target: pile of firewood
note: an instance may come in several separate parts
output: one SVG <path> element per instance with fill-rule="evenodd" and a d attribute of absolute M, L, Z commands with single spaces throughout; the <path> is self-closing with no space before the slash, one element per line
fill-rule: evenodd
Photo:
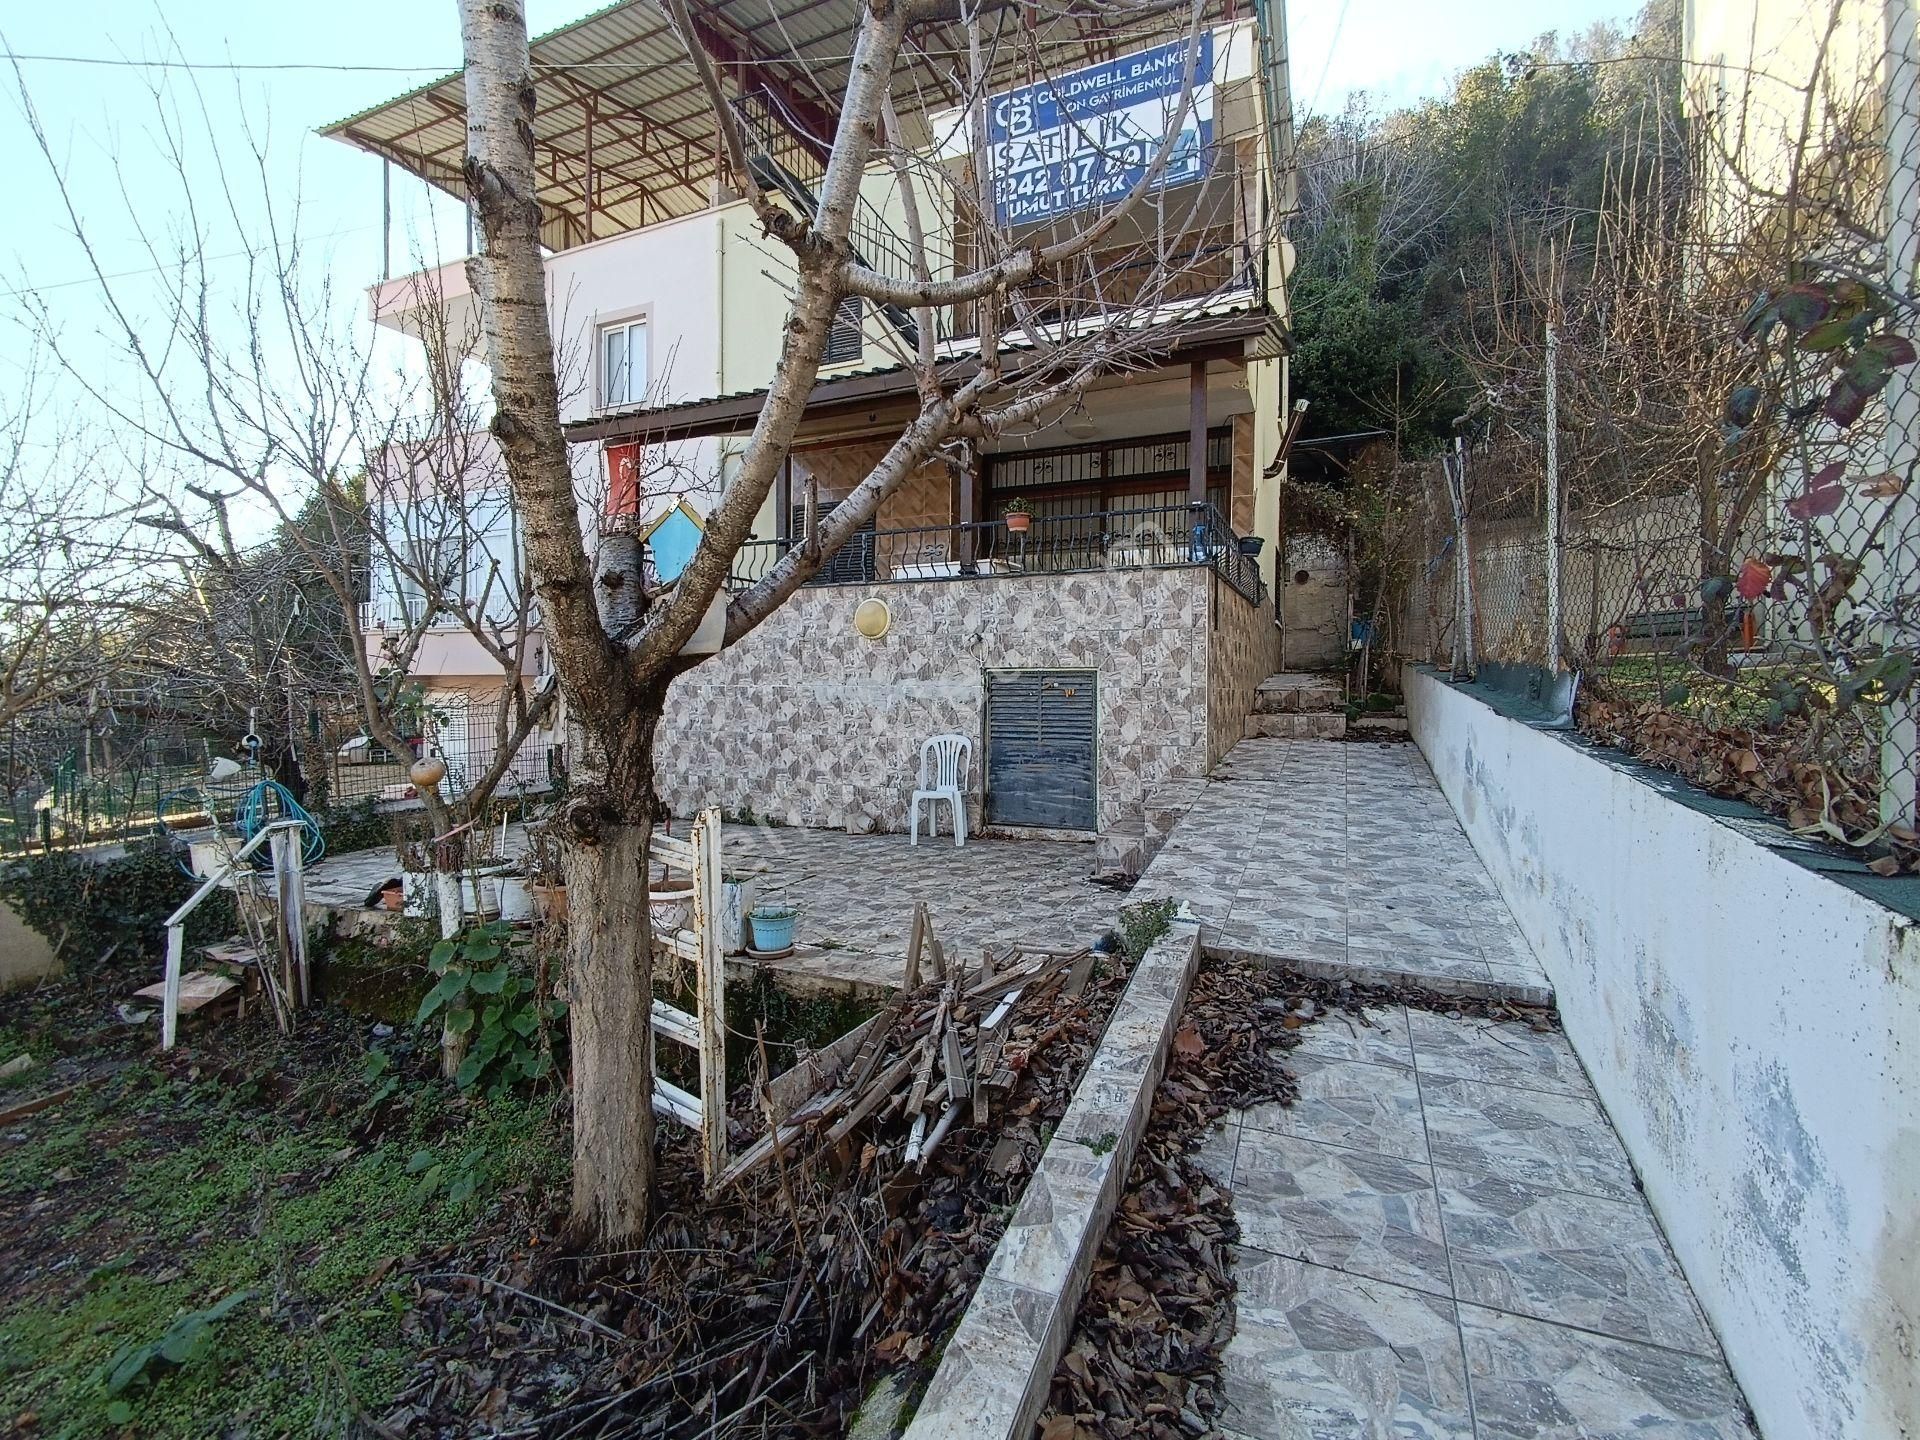
<path fill-rule="evenodd" d="M 1015 943 L 998 954 L 987 948 L 972 971 L 933 936 L 924 905 L 916 907 L 908 945 L 905 986 L 884 1011 L 868 1022 L 836 1075 L 788 1115 L 770 1114 L 768 1133 L 737 1157 L 714 1187 L 722 1190 L 752 1173 L 777 1154 L 799 1147 L 833 1149 L 847 1145 L 860 1127 L 908 1126 L 902 1163 L 921 1172 L 956 1124 L 988 1125 L 996 1097 L 1008 1094 L 1033 1053 L 1055 1040 L 1067 1022 L 1050 1018 L 1056 989 L 1076 998 L 1084 991 L 1097 957 L 1091 949 L 1062 950 Z M 923 963 L 932 978 L 922 981 Z"/>

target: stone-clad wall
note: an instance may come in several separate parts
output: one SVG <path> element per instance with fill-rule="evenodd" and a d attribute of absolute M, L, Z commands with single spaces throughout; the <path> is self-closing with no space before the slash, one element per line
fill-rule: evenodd
<path fill-rule="evenodd" d="M 1246 601 L 1238 592 L 1209 578 L 1207 584 L 1213 611 L 1208 636 L 1207 708 L 1208 720 L 1208 769 L 1219 762 L 1245 735 L 1247 717 L 1252 710 L 1257 686 L 1277 669 L 1278 630 L 1274 623 L 1271 600 L 1256 604 Z"/>
<path fill-rule="evenodd" d="M 922 740 L 952 730 L 975 739 L 969 823 L 978 828 L 984 767 L 984 671 L 1003 668 L 1091 668 L 1099 671 L 1098 818 L 1101 829 L 1138 817 L 1145 792 L 1166 780 L 1204 775 L 1214 739 L 1207 697 L 1211 572 L 1187 568 L 804 589 L 746 639 L 673 682 L 658 748 L 659 793 L 677 815 L 710 804 L 810 827 L 904 830 Z M 892 628 L 878 641 L 864 640 L 852 627 L 854 608 L 870 594 L 886 600 Z M 1221 586 L 1228 617 L 1254 608 Z"/>

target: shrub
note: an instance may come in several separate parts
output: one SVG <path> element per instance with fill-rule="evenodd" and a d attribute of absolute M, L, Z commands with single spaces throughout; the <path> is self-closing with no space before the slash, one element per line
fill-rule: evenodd
<path fill-rule="evenodd" d="M 0 892 L 28 926 L 47 938 L 62 961 L 92 961 L 114 950 L 119 958 L 163 953 L 165 921 L 200 883 L 185 873 L 163 841 L 153 840 L 133 845 L 124 856 L 97 862 L 71 851 L 25 857 L 0 868 Z M 199 944 L 231 934 L 238 923 L 231 892 L 215 891 L 190 917 L 187 928 L 188 944 Z"/>
<path fill-rule="evenodd" d="M 329 854 L 342 854 L 390 845 L 393 839 L 392 823 L 389 817 L 378 812 L 376 798 L 369 796 L 353 803 L 336 805 L 315 816 Z"/>

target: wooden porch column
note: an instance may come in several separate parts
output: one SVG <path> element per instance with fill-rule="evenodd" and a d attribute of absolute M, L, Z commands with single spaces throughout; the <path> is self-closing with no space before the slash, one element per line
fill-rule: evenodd
<path fill-rule="evenodd" d="M 1191 505 L 1204 505 L 1208 499 L 1207 466 L 1207 366 L 1205 361 L 1197 360 L 1190 364 L 1189 501 Z"/>
<path fill-rule="evenodd" d="M 969 527 L 979 520 L 979 489 L 980 453 L 977 445 L 970 441 L 962 441 L 962 460 L 959 478 L 958 515 L 960 526 L 956 558 L 962 566 L 971 566 L 976 560 L 976 532 Z"/>
<path fill-rule="evenodd" d="M 584 224 L 586 241 L 590 243 L 594 240 L 594 213 L 597 201 L 597 181 L 595 159 L 595 128 L 597 116 L 597 102 L 590 96 L 584 101 L 585 129 Z"/>
<path fill-rule="evenodd" d="M 790 454 L 782 463 L 776 475 L 774 490 L 775 519 L 776 523 L 775 538 L 784 541 L 791 541 L 792 487 L 792 460 Z"/>

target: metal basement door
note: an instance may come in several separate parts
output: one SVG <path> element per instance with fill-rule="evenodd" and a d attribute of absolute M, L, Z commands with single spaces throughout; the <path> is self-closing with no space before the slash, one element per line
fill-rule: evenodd
<path fill-rule="evenodd" d="M 1091 831 L 1096 828 L 1096 762 L 1097 672 L 1090 670 L 987 671 L 986 816 L 988 823 Z"/>

